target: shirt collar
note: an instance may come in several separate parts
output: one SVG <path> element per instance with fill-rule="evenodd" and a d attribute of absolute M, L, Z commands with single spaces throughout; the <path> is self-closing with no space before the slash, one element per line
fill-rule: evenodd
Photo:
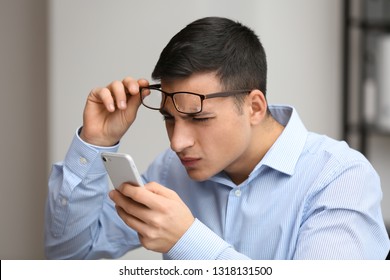
<path fill-rule="evenodd" d="M 304 148 L 308 132 L 301 120 L 295 108 L 284 105 L 269 105 L 269 108 L 273 117 L 281 124 L 285 127 L 281 134 L 260 162 L 256 166 L 249 176 L 247 182 L 255 178 L 262 169 L 261 166 L 266 166 L 290 176 L 294 174 L 296 164 Z M 221 172 L 210 178 L 210 180 L 223 184 L 234 187 L 234 185 L 228 176 L 223 172 Z"/>
<path fill-rule="evenodd" d="M 258 164 L 249 176 L 249 178 L 256 176 L 259 171 L 260 167 L 264 165 L 279 171 L 288 175 L 294 175 L 295 167 L 305 145 L 308 132 L 301 120 L 295 108 L 290 106 L 270 105 L 269 108 L 273 117 L 285 127 L 281 134 L 263 158 Z"/>

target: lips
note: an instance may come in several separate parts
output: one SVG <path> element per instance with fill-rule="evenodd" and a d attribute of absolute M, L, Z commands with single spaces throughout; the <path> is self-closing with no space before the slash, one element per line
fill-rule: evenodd
<path fill-rule="evenodd" d="M 190 157 L 180 157 L 180 159 L 182 163 L 185 167 L 195 167 L 195 166 L 200 160 L 200 158 Z"/>

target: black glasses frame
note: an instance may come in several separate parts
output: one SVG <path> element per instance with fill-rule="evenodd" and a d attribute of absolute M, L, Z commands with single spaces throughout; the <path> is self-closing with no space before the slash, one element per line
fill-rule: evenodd
<path fill-rule="evenodd" d="M 140 87 L 140 95 L 142 104 L 146 107 L 153 110 L 161 110 L 164 106 L 168 96 L 172 99 L 175 109 L 179 112 L 185 114 L 197 114 L 201 112 L 203 108 L 203 100 L 208 99 L 220 97 L 225 97 L 232 96 L 238 94 L 247 94 L 251 92 L 252 90 L 247 89 L 237 90 L 233 90 L 221 92 L 211 93 L 206 95 L 190 92 L 176 92 L 170 93 L 166 92 L 161 89 L 161 84 L 155 84 L 145 87 Z M 198 111 L 194 112 L 184 112 L 179 109 L 174 98 L 173 97 L 177 94 L 188 94 L 198 96 L 200 99 L 200 108 Z M 159 108 L 151 107 L 145 104 L 144 105 L 142 91 L 146 89 L 155 90 L 157 90 L 164 94 L 164 98 Z"/>

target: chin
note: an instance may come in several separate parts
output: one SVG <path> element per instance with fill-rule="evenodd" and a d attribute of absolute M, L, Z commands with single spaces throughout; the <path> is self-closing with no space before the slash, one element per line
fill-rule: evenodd
<path fill-rule="evenodd" d="M 207 180 L 213 176 L 215 174 L 211 174 L 207 172 L 201 172 L 193 170 L 187 170 L 187 173 L 190 178 L 195 181 L 201 182 Z"/>

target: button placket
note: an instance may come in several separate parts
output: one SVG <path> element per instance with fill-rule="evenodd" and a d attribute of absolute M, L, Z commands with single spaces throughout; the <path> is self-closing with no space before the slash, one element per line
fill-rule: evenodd
<path fill-rule="evenodd" d="M 239 217 L 240 217 L 242 211 L 240 210 L 242 205 L 242 201 L 244 193 L 241 187 L 237 186 L 230 190 L 230 194 L 229 194 L 226 212 L 224 234 L 224 238 L 226 241 L 234 246 L 235 242 L 237 241 L 235 237 L 237 231 L 240 226 L 240 221 Z"/>

